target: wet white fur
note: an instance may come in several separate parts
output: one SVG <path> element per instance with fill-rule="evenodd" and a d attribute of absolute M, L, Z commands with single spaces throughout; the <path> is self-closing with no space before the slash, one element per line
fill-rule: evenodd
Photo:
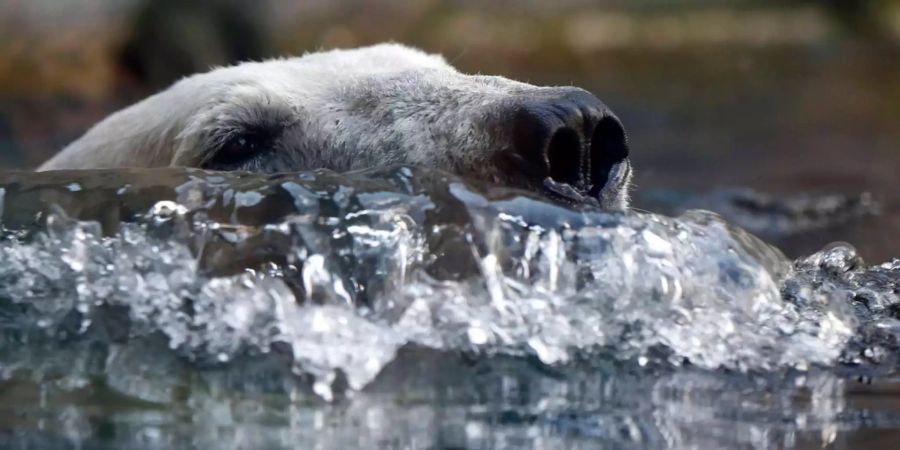
<path fill-rule="evenodd" d="M 498 182 L 515 179 L 517 174 L 504 173 L 490 162 L 494 152 L 510 147 L 509 129 L 498 124 L 514 98 L 550 90 L 500 77 L 461 74 L 441 57 L 396 44 L 383 44 L 365 48 L 314 53 L 299 57 L 244 63 L 185 78 L 164 91 L 107 117 L 37 170 L 181 166 L 200 167 L 226 139 L 251 124 L 283 130 L 275 146 L 278 150 L 248 164 L 247 170 L 284 171 L 324 167 L 339 171 L 399 163 L 435 167 Z"/>

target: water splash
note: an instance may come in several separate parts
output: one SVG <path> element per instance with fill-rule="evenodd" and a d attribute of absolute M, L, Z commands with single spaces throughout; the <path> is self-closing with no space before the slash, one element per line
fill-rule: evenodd
<path fill-rule="evenodd" d="M 332 193 L 319 191 L 307 174 L 267 185 L 289 198 L 293 210 L 270 223 L 251 225 L 213 219 L 215 205 L 231 207 L 231 220 L 249 210 L 270 208 L 274 193 L 232 189 L 220 177 L 196 178 L 180 186 L 181 202 L 157 201 L 139 221 L 121 224 L 117 233 L 105 237 L 98 222 L 67 219 L 59 212 L 48 217 L 46 230 L 25 241 L 6 241 L 0 253 L 0 295 L 25 308 L 14 323 L 54 333 L 85 333 L 109 308 L 125 311 L 131 337 L 162 333 L 172 348 L 192 360 L 226 362 L 242 354 L 269 353 L 273 345 L 282 344 L 292 353 L 295 372 L 310 374 L 330 386 L 340 371 L 354 390 L 370 382 L 404 344 L 486 355 L 533 356 L 549 366 L 599 352 L 627 360 L 749 371 L 829 365 L 837 361 L 857 325 L 844 287 L 818 287 L 803 281 L 813 267 L 827 265 L 831 253 L 815 255 L 793 271 L 778 252 L 709 213 L 693 212 L 676 219 L 643 214 L 615 215 L 592 211 L 572 211 L 520 195 L 493 200 L 454 180 L 441 192 L 428 192 L 428 184 L 399 192 L 357 189 L 349 181 Z M 408 184 L 417 180 L 404 168 L 393 176 Z M 246 258 L 244 271 L 222 276 L 241 258 Z M 881 296 L 875 302 L 883 308 L 897 299 Z"/>
<path fill-rule="evenodd" d="M 752 374 L 814 370 L 809 379 L 838 379 L 819 370 L 866 366 L 868 373 L 889 372 L 897 365 L 900 261 L 867 268 L 849 245 L 839 244 L 792 263 L 773 248 L 710 213 L 694 211 L 675 218 L 645 214 L 615 214 L 561 207 L 517 191 L 488 189 L 441 174 L 401 168 L 373 173 L 341 176 L 324 172 L 267 177 L 183 171 L 143 179 L 141 174 L 103 174 L 76 180 L 82 190 L 67 189 L 73 179 L 6 182 L 4 221 L 10 228 L 0 239 L 0 324 L 5 334 L 0 346 L 9 356 L 0 367 L 4 379 L 27 377 L 42 386 L 52 379 L 74 391 L 87 389 L 98 376 L 112 390 L 141 401 L 170 404 L 186 389 L 177 374 L 198 366 L 227 371 L 228 381 L 211 382 L 216 372 L 204 374 L 202 385 L 286 393 L 298 399 L 296 380 L 309 379 L 313 395 L 332 401 L 376 388 L 392 377 L 390 367 L 403 360 L 407 370 L 419 363 L 404 357 L 409 351 L 458 356 L 439 363 L 449 372 L 464 370 L 467 361 L 480 361 L 502 371 L 496 360 L 533 361 L 548 370 L 565 370 L 568 381 L 598 373 L 624 374 L 616 368 L 578 370 L 583 364 L 622 364 L 644 381 L 623 389 L 668 389 L 644 386 L 671 378 L 703 390 L 717 389 L 717 369 Z M 678 418 L 685 411 L 663 401 L 657 407 L 674 408 L 651 432 L 677 429 L 676 438 L 699 443 Z M 810 409 L 797 429 L 832 427 L 839 419 L 814 416 L 840 407 Z M 604 430 L 604 425 L 554 422 L 554 426 Z M 66 207 L 45 212 L 34 207 L 48 198 Z M 639 423 L 628 440 L 647 439 L 647 424 Z M 534 412 L 545 421 L 572 406 Z M 692 421 L 706 408 L 690 403 Z M 820 403 L 841 397 L 824 393 Z"/>

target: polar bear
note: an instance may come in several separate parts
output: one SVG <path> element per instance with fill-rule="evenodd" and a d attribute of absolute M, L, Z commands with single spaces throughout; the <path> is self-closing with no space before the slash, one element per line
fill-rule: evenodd
<path fill-rule="evenodd" d="M 165 90 L 104 119 L 37 170 L 181 166 L 217 170 L 283 172 L 323 168 L 346 171 L 403 163 L 438 168 L 466 176 L 541 192 L 570 201 L 591 200 L 610 210 L 626 209 L 631 171 L 625 130 L 607 106 L 585 90 L 572 87 L 540 87 L 500 77 L 462 74 L 440 57 L 398 44 L 382 44 L 363 48 L 312 53 L 299 57 L 245 63 L 187 77 Z"/>

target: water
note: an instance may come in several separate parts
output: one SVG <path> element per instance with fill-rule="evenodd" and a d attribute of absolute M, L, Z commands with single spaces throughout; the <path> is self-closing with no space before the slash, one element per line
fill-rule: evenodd
<path fill-rule="evenodd" d="M 754 448 L 852 445 L 900 427 L 900 411 L 891 392 L 900 335 L 900 259 L 868 267 L 849 244 L 835 244 L 797 261 L 711 213 L 693 210 L 674 218 L 646 213 L 615 214 L 557 205 L 525 192 L 486 186 L 439 172 L 399 167 L 341 176 L 327 171 L 270 176 L 180 170 L 71 172 L 54 174 L 6 173 L 0 179 L 3 230 L 0 234 L 0 405 L 4 447 L 163 448 L 322 448 L 381 447 L 397 448 L 638 447 Z"/>

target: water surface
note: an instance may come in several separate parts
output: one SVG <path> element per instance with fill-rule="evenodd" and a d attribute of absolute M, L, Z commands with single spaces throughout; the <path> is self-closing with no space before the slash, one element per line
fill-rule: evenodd
<path fill-rule="evenodd" d="M 487 186 L 440 172 L 396 167 L 344 176 L 325 171 L 267 176 L 173 169 L 3 174 L 0 180 L 3 231 L 0 240 L 0 326 L 2 330 L 0 437 L 6 446 L 118 448 L 222 447 L 223 442 L 244 448 L 355 447 L 515 448 L 522 446 L 610 447 L 810 448 L 828 444 L 857 446 L 900 428 L 893 376 L 897 366 L 899 260 L 869 266 L 849 244 L 836 244 L 794 261 L 754 236 L 708 212 L 692 211 L 674 217 L 638 212 L 619 214 L 555 204 L 527 192 Z M 818 197 L 802 204 L 814 210 Z"/>

